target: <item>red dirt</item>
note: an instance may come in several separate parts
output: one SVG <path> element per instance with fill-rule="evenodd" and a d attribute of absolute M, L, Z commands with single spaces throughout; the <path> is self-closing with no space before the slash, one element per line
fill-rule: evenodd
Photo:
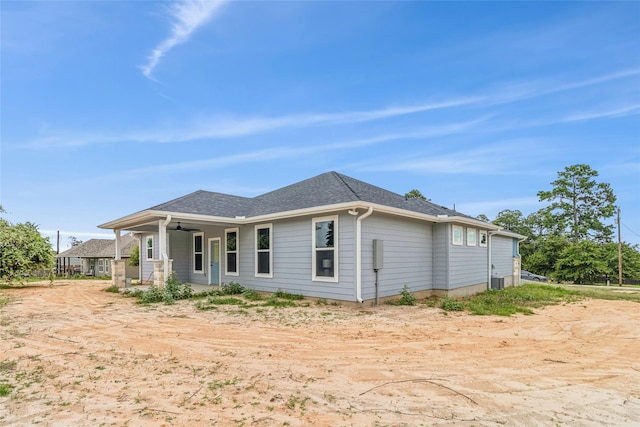
<path fill-rule="evenodd" d="M 0 398 L 0 425 L 96 426 L 100 425 L 161 426 L 281 426 L 415 426 L 426 425 L 487 426 L 570 425 L 593 426 L 628 426 L 640 424 L 640 305 L 632 302 L 592 300 L 540 309 L 532 316 L 499 317 L 449 313 L 422 305 L 409 307 L 385 306 L 364 309 L 311 303 L 309 307 L 287 308 L 250 308 L 242 311 L 235 306 L 222 306 L 216 311 L 198 311 L 189 300 L 172 305 L 139 306 L 132 299 L 101 291 L 109 282 L 68 281 L 0 291 L 11 302 L 0 309 L 0 382 L 13 385 L 9 396 Z"/>

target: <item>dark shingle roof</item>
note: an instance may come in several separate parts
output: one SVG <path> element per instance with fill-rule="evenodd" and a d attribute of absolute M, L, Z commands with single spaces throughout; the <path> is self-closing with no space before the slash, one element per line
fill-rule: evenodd
<path fill-rule="evenodd" d="M 175 212 L 196 214 L 209 215 L 224 217 L 234 217 L 248 210 L 253 199 L 221 193 L 200 190 L 195 192 L 150 208 L 152 210 Z"/>
<path fill-rule="evenodd" d="M 79 244 L 57 255 L 58 258 L 67 257 L 90 258 L 115 258 L 115 239 L 91 239 Z M 125 257 L 129 257 L 132 249 L 138 244 L 137 240 L 132 236 L 128 234 L 121 237 L 121 256 Z"/>
<path fill-rule="evenodd" d="M 467 216 L 453 210 L 419 199 L 407 199 L 403 196 L 356 179 L 334 172 L 328 172 L 253 198 L 248 198 L 201 190 L 153 207 L 149 210 L 199 214 L 232 218 L 238 216 L 251 217 L 275 213 L 352 202 L 373 203 L 430 215 Z"/>

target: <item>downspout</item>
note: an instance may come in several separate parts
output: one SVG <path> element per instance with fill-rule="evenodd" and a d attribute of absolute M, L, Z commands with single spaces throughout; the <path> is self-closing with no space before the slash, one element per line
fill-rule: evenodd
<path fill-rule="evenodd" d="M 167 225 L 171 222 L 171 215 L 167 215 L 167 217 L 164 221 L 160 222 L 159 231 L 160 249 L 163 262 L 163 273 L 164 283 L 166 283 L 169 277 L 169 260 L 167 252 L 167 243 L 166 229 Z"/>
<path fill-rule="evenodd" d="M 356 298 L 359 303 L 363 303 L 362 294 L 362 253 L 361 230 L 361 221 L 370 216 L 373 212 L 373 207 L 369 207 L 367 212 L 357 218 L 356 223 Z M 350 214 L 353 211 L 349 211 Z"/>

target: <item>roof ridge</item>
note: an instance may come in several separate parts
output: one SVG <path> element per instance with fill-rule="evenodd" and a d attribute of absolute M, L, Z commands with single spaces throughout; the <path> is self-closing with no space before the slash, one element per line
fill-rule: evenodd
<path fill-rule="evenodd" d="M 345 176 L 335 171 L 330 172 L 338 179 L 339 183 L 340 183 L 350 191 L 358 200 L 362 200 L 359 194 L 346 182 L 344 178 Z"/>

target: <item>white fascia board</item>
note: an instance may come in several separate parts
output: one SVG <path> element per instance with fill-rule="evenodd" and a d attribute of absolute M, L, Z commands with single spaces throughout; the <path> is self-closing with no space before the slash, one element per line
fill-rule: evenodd
<path fill-rule="evenodd" d="M 120 229 L 125 230 L 129 228 L 148 224 L 165 219 L 170 215 L 173 220 L 178 220 L 208 222 L 237 223 L 237 221 L 231 218 L 222 217 L 198 214 L 192 214 L 176 212 L 164 211 L 146 210 L 105 223 L 98 226 L 99 228 L 108 229 Z"/>
<path fill-rule="evenodd" d="M 97 227 L 105 229 L 120 229 L 125 230 L 129 227 L 134 227 L 152 223 L 164 219 L 169 215 L 175 220 L 206 222 L 212 222 L 233 225 L 240 225 L 258 223 L 303 216 L 324 214 L 343 210 L 358 209 L 366 210 L 373 206 L 375 212 L 388 214 L 436 223 L 460 223 L 474 226 L 478 228 L 499 231 L 500 227 L 486 222 L 470 218 L 455 216 L 431 215 L 374 203 L 359 201 L 320 206 L 289 211 L 279 212 L 251 217 L 225 217 L 165 211 L 146 210 L 105 223 Z"/>

